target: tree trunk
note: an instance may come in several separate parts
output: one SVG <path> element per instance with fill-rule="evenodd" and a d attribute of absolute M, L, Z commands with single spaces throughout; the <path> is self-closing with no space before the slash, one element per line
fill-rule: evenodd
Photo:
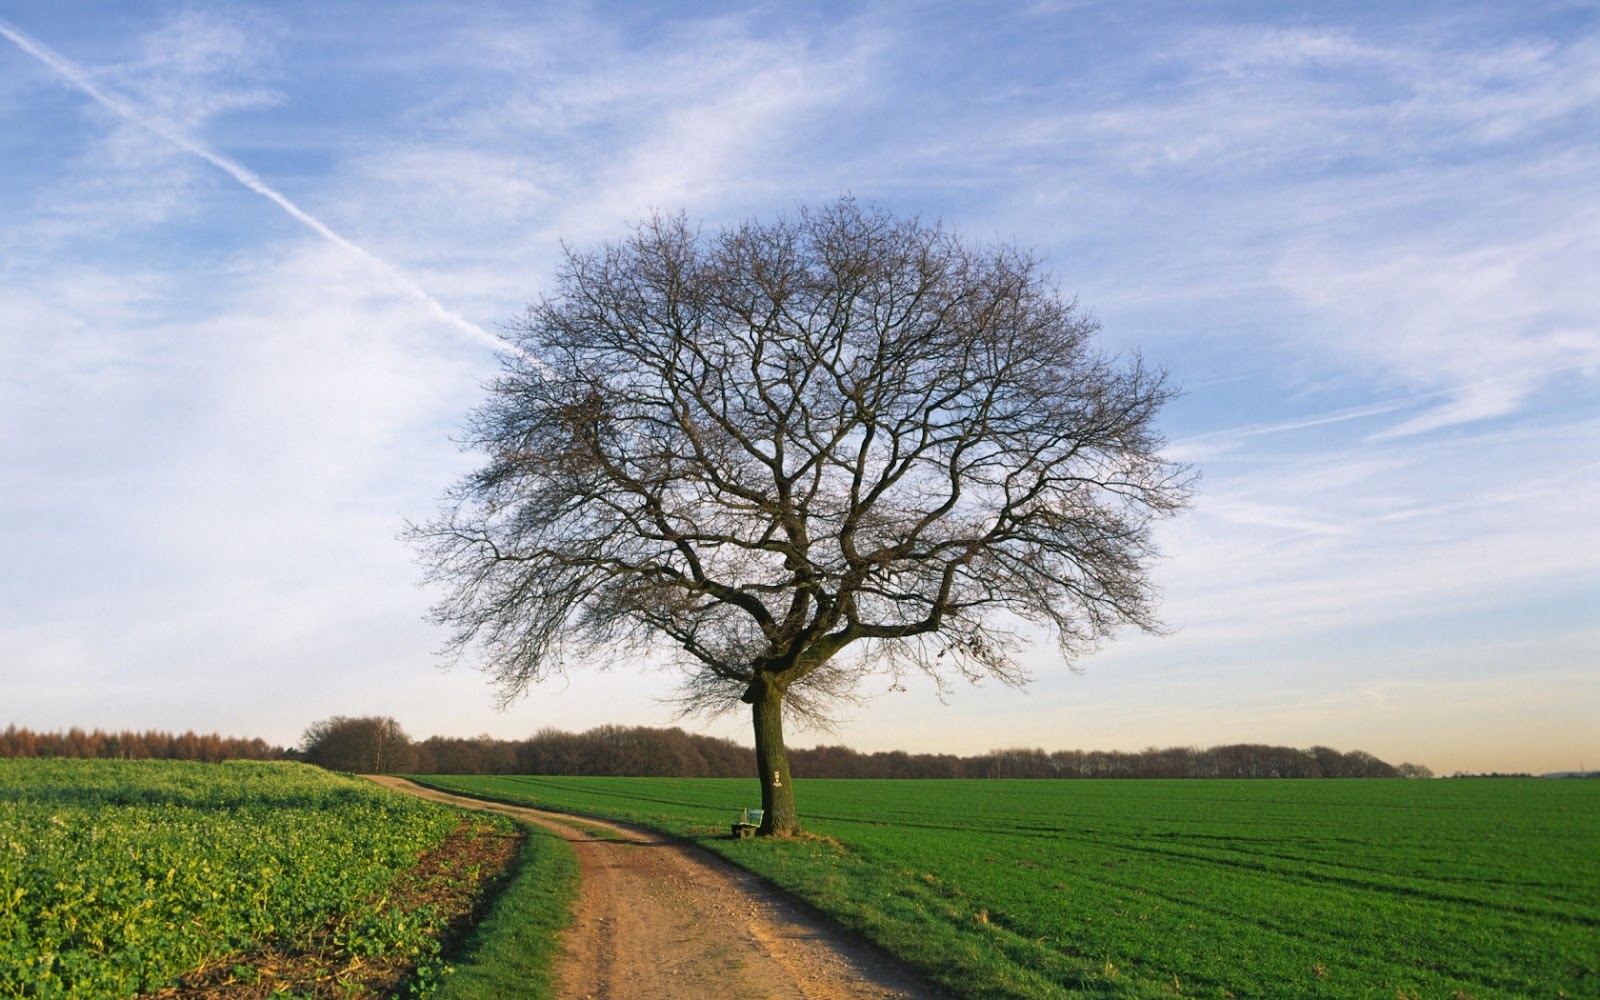
<path fill-rule="evenodd" d="M 800 832 L 800 825 L 794 799 L 788 759 L 783 735 L 782 712 L 783 688 L 765 674 L 758 674 L 744 697 L 752 706 L 757 771 L 761 789 L 763 817 L 758 831 L 760 835 L 792 835 Z"/>

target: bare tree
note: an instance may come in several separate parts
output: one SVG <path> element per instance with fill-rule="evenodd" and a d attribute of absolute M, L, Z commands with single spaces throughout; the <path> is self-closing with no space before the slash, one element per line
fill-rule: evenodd
<path fill-rule="evenodd" d="M 1033 257 L 1012 247 L 975 248 L 941 229 L 843 200 L 771 224 L 749 223 L 704 236 L 679 216 L 654 216 L 621 242 L 566 255 L 555 293 L 532 306 L 510 332 L 517 345 L 471 423 L 468 445 L 487 452 L 488 463 L 458 484 L 439 520 L 412 529 L 434 579 L 449 588 L 433 615 L 452 628 L 455 653 L 480 645 L 503 698 L 606 648 L 669 648 L 687 668 L 689 708 L 751 706 L 766 835 L 799 830 L 783 736 L 784 711 L 817 720 L 869 670 L 1022 683 L 1017 626 L 1027 621 L 1053 632 L 1068 663 L 1124 625 L 1154 631 L 1150 522 L 1188 502 L 1188 471 L 1162 458 L 1155 417 L 1173 393 L 1162 372 L 1097 351 L 1096 323 L 1058 295 Z"/>
<path fill-rule="evenodd" d="M 397 721 L 389 717 L 355 717 L 335 716 L 309 725 L 302 735 L 301 746 L 306 761 L 329 769 L 359 773 L 393 773 L 409 770 L 416 762 L 415 749 L 411 740 Z"/>

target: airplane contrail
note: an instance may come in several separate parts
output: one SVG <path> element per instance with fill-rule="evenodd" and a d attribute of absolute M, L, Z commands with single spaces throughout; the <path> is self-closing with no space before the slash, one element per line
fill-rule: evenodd
<path fill-rule="evenodd" d="M 69 61 L 0 20 L 0 33 L 26 53 L 42 63 L 97 103 L 182 150 L 204 160 L 226 173 L 246 188 L 276 204 L 290 216 L 326 240 L 366 261 L 404 292 L 421 303 L 440 320 L 473 338 L 499 350 L 522 354 L 519 348 L 448 309 L 434 297 L 392 265 L 336 232 L 266 183 L 261 177 L 235 161 L 216 153 L 156 118 L 143 114 L 134 106 L 102 89 Z"/>

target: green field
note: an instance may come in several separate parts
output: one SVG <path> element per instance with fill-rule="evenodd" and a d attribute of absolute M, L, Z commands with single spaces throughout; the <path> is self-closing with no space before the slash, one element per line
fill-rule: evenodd
<path fill-rule="evenodd" d="M 633 821 L 687 836 L 766 876 L 914 963 L 956 996 L 993 998 L 1102 997 L 1372 998 L 1376 1000 L 1600 997 L 1600 782 L 1568 780 L 1333 781 L 956 781 L 810 780 L 796 788 L 808 832 L 822 838 L 783 842 L 730 840 L 725 833 L 738 808 L 759 803 L 754 780 L 509 777 L 427 777 L 424 783 L 487 797 Z"/>
<path fill-rule="evenodd" d="M 459 813 L 301 764 L 235 762 L 216 765 L 171 761 L 17 760 L 0 760 L 0 997 L 125 998 L 171 986 L 179 975 L 212 966 L 221 978 L 258 979 L 261 949 L 283 956 L 357 969 L 384 961 L 407 971 L 418 966 L 424 979 L 441 971 L 438 919 L 429 901 L 395 900 L 397 878 L 417 865 L 419 855 L 447 841 L 509 826 L 503 820 L 477 820 L 465 827 Z"/>

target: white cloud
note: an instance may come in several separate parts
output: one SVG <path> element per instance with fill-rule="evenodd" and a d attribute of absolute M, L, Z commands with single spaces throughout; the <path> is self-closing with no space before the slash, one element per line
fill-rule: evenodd
<path fill-rule="evenodd" d="M 40 363 L 25 369 L 27 395 L 7 397 L 5 451 L 12 512 L 25 503 L 29 529 L 0 535 L 7 565 L 21 568 L 6 580 L 7 623 L 0 624 L 0 641 L 40 688 L 24 700 L 35 708 L 78 703 L 93 689 L 112 726 L 133 703 L 178 717 L 201 701 L 249 732 L 250 697 L 278 697 L 271 687 L 305 688 L 303 712 L 363 710 L 348 685 L 386 683 L 391 668 L 428 676 L 433 636 L 420 619 L 430 597 L 415 586 L 419 573 L 397 537 L 406 517 L 423 518 L 466 461 L 449 440 L 488 369 L 485 354 L 449 335 L 360 261 L 322 241 L 308 240 L 278 261 L 262 256 L 249 272 L 196 277 L 211 286 L 208 312 L 143 321 L 124 306 L 128 289 L 110 287 L 96 303 L 75 299 L 81 320 L 73 339 L 62 339 L 44 309 L 0 308 L 27 324 L 5 351 Z M 456 678 L 474 707 L 489 703 L 481 680 Z M 328 707 L 320 688 L 345 692 L 345 703 Z M 27 440 L 42 431 L 45 447 Z"/>
<path fill-rule="evenodd" d="M 1449 159 L 1514 142 L 1538 141 L 1548 128 L 1586 116 L 1600 93 L 1600 46 L 1585 37 L 1569 41 L 1535 36 L 1462 38 L 1445 23 L 1422 23 L 1377 42 L 1344 27 L 1201 30 L 1168 55 L 1185 88 L 1150 121 L 1124 114 L 1106 123 L 1132 134 L 1188 134 L 1187 143 L 1214 155 L 1207 166 L 1269 166 L 1294 161 L 1303 167 L 1335 160 L 1360 168 L 1424 157 Z"/>
<path fill-rule="evenodd" d="M 137 39 L 137 57 L 101 73 L 110 86 L 130 95 L 137 105 L 175 131 L 195 133 L 216 117 L 237 111 L 259 109 L 277 104 L 280 96 L 264 81 L 272 70 L 282 29 L 260 13 L 239 9 L 229 12 L 192 10 L 176 13 L 162 27 Z"/>
<path fill-rule="evenodd" d="M 566 12 L 550 23 L 470 26 L 448 37 L 442 46 L 484 65 L 464 74 L 458 65 L 438 90 L 405 112 L 406 132 L 365 142 L 343 157 L 320 193 L 321 215 L 427 281 L 447 301 L 487 323 L 510 318 L 549 284 L 563 242 L 579 248 L 619 236 L 654 210 L 682 210 L 712 226 L 752 213 L 769 214 L 810 198 L 833 198 L 850 185 L 806 152 L 818 133 L 872 81 L 874 34 L 839 27 L 770 38 L 742 17 L 670 23 L 641 47 L 620 28 Z"/>
<path fill-rule="evenodd" d="M 1307 450 L 1293 438 L 1272 449 L 1257 443 L 1248 457 L 1212 462 L 1193 514 L 1162 528 L 1169 560 L 1157 570 L 1168 589 L 1167 613 L 1188 639 L 1207 642 L 1319 634 L 1529 603 L 1592 579 L 1600 529 L 1586 509 L 1600 487 L 1600 423 L 1580 422 L 1379 443 L 1346 438 L 1344 445 Z"/>
<path fill-rule="evenodd" d="M 218 116 L 272 106 L 277 97 L 261 83 L 262 65 L 270 60 L 271 38 L 264 19 L 247 15 L 231 18 L 203 12 L 186 12 L 171 18 L 165 26 L 134 42 L 139 55 L 117 65 L 85 69 L 14 28 L 0 25 L 8 42 L 93 99 L 83 109 L 84 127 L 73 131 L 79 145 L 69 168 L 41 191 L 39 218 L 15 227 L 7 240 L 104 238 L 125 226 L 152 224 L 192 214 L 214 180 L 171 137 L 197 135 Z"/>
<path fill-rule="evenodd" d="M 1587 261 L 1600 259 L 1600 212 L 1576 205 L 1564 219 L 1541 219 L 1536 231 L 1461 234 L 1433 233 L 1383 245 L 1329 247 L 1310 240 L 1290 249 L 1276 271 L 1278 281 L 1317 315 L 1311 330 L 1337 352 L 1379 367 L 1379 373 L 1413 387 L 1448 390 L 1450 397 L 1440 408 L 1401 424 L 1393 433 L 1411 433 L 1514 412 L 1535 392 L 1564 376 L 1593 377 L 1600 369 L 1600 291 L 1589 278 Z M 1497 220 L 1507 227 L 1527 227 L 1526 220 Z"/>
<path fill-rule="evenodd" d="M 1289 347 L 1312 367 L 1337 365 L 1339 379 L 1365 378 L 1388 391 L 1440 392 L 1440 405 L 1391 429 L 1405 435 L 1519 412 L 1564 378 L 1592 379 L 1600 366 L 1600 292 L 1589 273 L 1600 254 L 1600 143 L 1582 123 L 1600 87 L 1600 45 L 1582 38 L 1566 43 L 1527 37 L 1461 40 L 1419 29 L 1375 43 L 1351 29 L 1232 29 L 1200 32 L 1156 61 L 1176 82 L 1138 97 L 1031 121 L 1008 148 L 998 133 L 990 154 L 1009 148 L 1039 159 L 1054 150 L 1070 151 L 1066 173 L 1077 181 L 1096 168 L 1115 181 L 1078 198 L 1109 225 L 1163 231 L 1166 243 L 1133 260 L 1138 279 L 1102 278 L 1123 295 L 1106 303 L 1149 312 L 1167 296 L 1190 303 L 1203 294 L 1217 302 L 1216 322 Z M 1263 296 L 1276 290 L 1284 309 Z"/>
<path fill-rule="evenodd" d="M 951 36 L 954 14 L 895 5 L 828 21 L 763 10 L 712 18 L 580 5 L 467 12 L 401 5 L 294 21 L 242 9 L 182 14 L 86 47 L 53 30 L 48 40 L 167 136 L 121 121 L 37 72 L 3 84 L 7 120 L 52 138 L 0 191 L 9 219 L 0 236 L 0 458 L 8 476 L 0 559 L 28 570 L 9 579 L 0 646 L 36 676 L 21 703 L 60 712 L 18 721 L 123 725 L 125 709 L 185 729 L 218 704 L 218 727 L 291 739 L 306 722 L 336 712 L 390 711 L 419 734 L 670 719 L 651 700 L 671 679 L 631 672 L 576 678 L 484 723 L 489 686 L 470 669 L 437 676 L 409 554 L 393 534 L 473 462 L 447 443 L 492 367 L 486 352 L 439 322 L 494 323 L 548 286 L 560 238 L 580 246 L 615 237 L 653 208 L 682 208 L 712 225 L 848 191 L 1043 250 L 1120 344 L 1141 341 L 1191 389 L 1172 426 L 1175 450 L 1207 473 L 1194 514 L 1162 528 L 1170 559 L 1157 567 L 1176 638 L 1115 644 L 1062 686 L 1044 669 L 1034 694 L 960 691 L 930 737 L 926 704 L 882 698 L 845 735 L 864 746 L 971 740 L 973 750 L 1070 725 L 1080 745 L 1111 745 L 1118 725 L 1147 742 L 1243 738 L 1252 721 L 1297 707 L 1307 739 L 1355 745 L 1360 706 L 1418 707 L 1464 646 L 1441 626 L 1452 614 L 1539 620 L 1553 638 L 1541 664 L 1557 679 L 1575 615 L 1549 611 L 1594 578 L 1597 426 L 1584 416 L 1600 355 L 1589 261 L 1600 258 L 1600 155 L 1586 125 L 1600 85 L 1596 42 L 1523 26 L 1473 35 L 1473 17 L 1363 19 L 1322 8 L 1229 21 L 1188 8 L 1171 25 L 1132 25 L 1101 7 L 1035 6 L 1032 20 L 998 17 Z M 1360 657 L 1404 658 L 1409 675 L 1384 688 Z M 1358 675 L 1347 698 L 1294 675 Z M 63 120 L 50 129 L 26 117 L 47 91 Z M 1193 706 L 1242 730 L 1202 731 Z"/>

